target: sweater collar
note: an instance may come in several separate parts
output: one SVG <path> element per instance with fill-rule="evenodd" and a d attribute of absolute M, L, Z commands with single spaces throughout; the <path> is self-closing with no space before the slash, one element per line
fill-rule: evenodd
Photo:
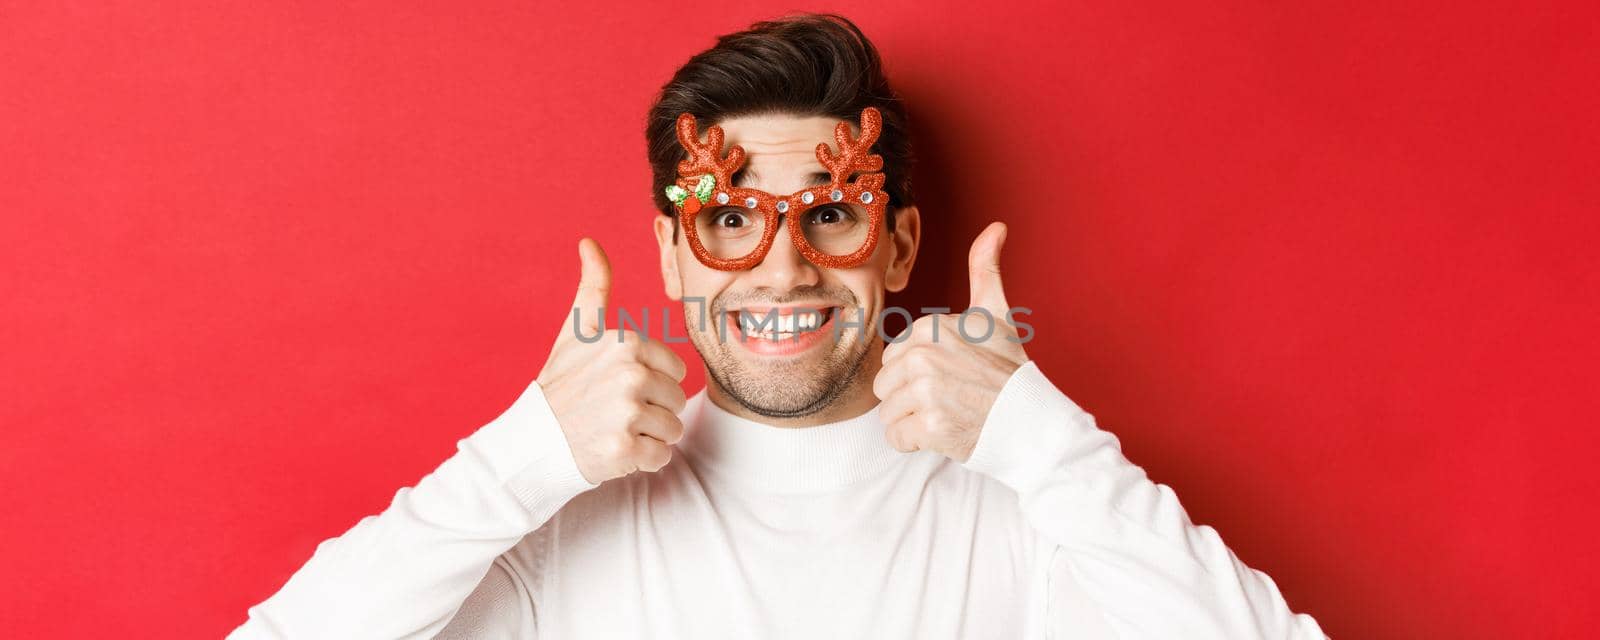
<path fill-rule="evenodd" d="M 878 405 L 861 415 L 837 422 L 807 427 L 779 427 L 736 416 L 717 406 L 703 389 L 687 401 L 684 412 L 685 434 L 677 445 L 696 468 L 733 483 L 775 493 L 807 493 L 837 489 L 877 475 L 906 456 L 887 443 Z"/>

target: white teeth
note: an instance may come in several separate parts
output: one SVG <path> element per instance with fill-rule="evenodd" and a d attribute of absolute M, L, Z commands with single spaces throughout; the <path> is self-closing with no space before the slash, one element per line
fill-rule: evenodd
<path fill-rule="evenodd" d="M 791 338 L 797 333 L 817 330 L 824 321 L 824 314 L 814 310 L 805 310 L 792 313 L 773 315 L 743 311 L 739 312 L 738 319 L 741 330 L 746 334 L 770 340 Z"/>

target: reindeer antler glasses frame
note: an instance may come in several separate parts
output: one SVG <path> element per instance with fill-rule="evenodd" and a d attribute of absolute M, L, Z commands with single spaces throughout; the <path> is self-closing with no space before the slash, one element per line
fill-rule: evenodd
<path fill-rule="evenodd" d="M 781 197 L 756 189 L 733 186 L 731 177 L 746 161 L 744 148 L 734 144 L 723 158 L 724 131 L 716 125 L 708 127 L 706 143 L 699 143 L 695 118 L 687 112 L 680 115 L 676 123 L 677 137 L 690 156 L 678 164 L 679 179 L 664 190 L 674 205 L 692 253 L 706 266 L 723 271 L 746 270 L 761 262 L 772 246 L 782 216 L 787 216 L 790 241 L 811 263 L 828 268 L 850 268 L 864 263 L 875 250 L 889 197 L 883 188 L 882 157 L 868 152 L 882 130 L 881 113 L 870 106 L 860 114 L 860 138 L 852 138 L 848 123 L 837 123 L 834 134 L 838 153 L 831 152 L 826 142 L 817 144 L 816 156 L 832 177 L 829 182 Z"/>

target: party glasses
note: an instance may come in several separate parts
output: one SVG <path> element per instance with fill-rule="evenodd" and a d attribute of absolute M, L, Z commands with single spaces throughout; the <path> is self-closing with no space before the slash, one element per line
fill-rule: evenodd
<path fill-rule="evenodd" d="M 837 154 L 824 142 L 817 145 L 816 156 L 832 177 L 830 182 L 783 196 L 733 185 L 731 177 L 746 160 L 744 148 L 734 144 L 722 158 L 723 130 L 715 124 L 707 129 L 707 142 L 699 143 L 695 118 L 685 111 L 676 122 L 677 138 L 690 156 L 678 164 L 678 180 L 664 190 L 672 201 L 692 252 L 707 267 L 727 271 L 747 270 L 762 261 L 773 244 L 781 218 L 787 217 L 790 241 L 811 263 L 828 268 L 851 268 L 866 262 L 876 247 L 889 196 L 883 189 L 882 156 L 868 152 L 882 130 L 881 113 L 869 106 L 860 115 L 860 138 L 852 138 L 848 123 L 837 123 L 834 134 Z"/>

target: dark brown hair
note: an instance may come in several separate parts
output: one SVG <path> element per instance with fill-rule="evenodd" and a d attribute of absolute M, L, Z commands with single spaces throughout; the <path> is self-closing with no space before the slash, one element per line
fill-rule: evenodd
<path fill-rule="evenodd" d="M 886 225 L 892 231 L 895 209 L 914 204 L 911 182 L 913 152 L 903 101 L 889 86 L 876 49 L 856 25 L 840 15 L 804 13 L 756 23 L 746 30 L 719 36 L 715 46 L 690 58 L 664 86 L 649 112 L 646 129 L 649 162 L 653 172 L 651 190 L 655 206 L 663 215 L 674 215 L 674 207 L 663 191 L 677 179 L 677 163 L 688 156 L 676 139 L 675 123 L 679 113 L 690 112 L 704 129 L 729 117 L 766 113 L 784 113 L 800 116 L 828 116 L 856 123 L 865 107 L 876 106 L 882 113 L 883 129 L 872 150 L 884 158 L 885 190 L 891 195 Z"/>

